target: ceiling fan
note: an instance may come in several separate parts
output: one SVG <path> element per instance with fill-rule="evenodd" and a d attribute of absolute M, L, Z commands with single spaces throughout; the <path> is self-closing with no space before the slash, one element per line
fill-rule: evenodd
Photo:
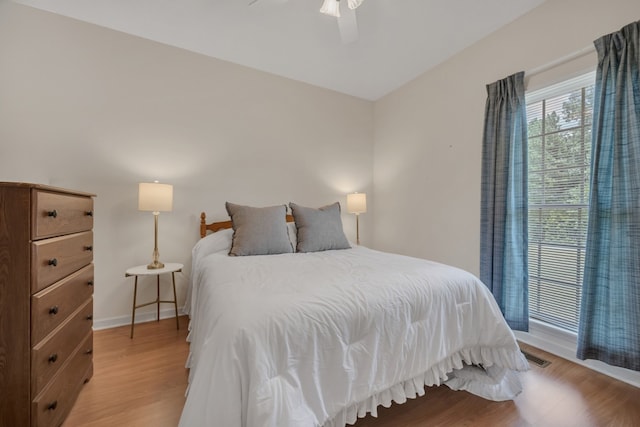
<path fill-rule="evenodd" d="M 359 35 L 355 10 L 362 4 L 363 0 L 346 0 L 347 8 L 341 11 L 340 6 L 340 0 L 323 0 L 323 3 L 320 12 L 327 15 L 335 17 L 337 20 L 342 42 L 345 44 L 353 43 L 358 39 Z M 249 5 L 252 5 L 260 0 L 249 0 Z"/>
<path fill-rule="evenodd" d="M 336 17 L 341 35 L 342 42 L 346 44 L 354 42 L 358 39 L 359 34 L 355 11 L 358 7 L 362 4 L 363 0 L 347 0 L 347 6 L 349 7 L 341 12 L 340 7 L 340 0 L 324 0 L 320 12 L 327 15 Z"/>

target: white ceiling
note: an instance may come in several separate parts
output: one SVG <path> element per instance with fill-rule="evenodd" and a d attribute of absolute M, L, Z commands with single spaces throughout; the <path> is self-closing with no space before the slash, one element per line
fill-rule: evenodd
<path fill-rule="evenodd" d="M 357 10 L 359 40 L 349 44 L 342 44 L 336 18 L 318 13 L 323 0 L 259 0 L 250 7 L 249 0 L 14 0 L 20 3 L 246 66 L 369 100 L 375 100 L 392 91 L 542 3 L 545 0 L 365 0 Z"/>

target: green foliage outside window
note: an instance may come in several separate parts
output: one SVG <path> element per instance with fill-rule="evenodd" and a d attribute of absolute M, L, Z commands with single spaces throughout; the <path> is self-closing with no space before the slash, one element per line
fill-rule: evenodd
<path fill-rule="evenodd" d="M 573 331 L 577 330 L 588 210 L 590 168 L 593 85 L 531 104 L 527 108 L 528 125 L 529 181 L 529 262 L 530 316 Z"/>

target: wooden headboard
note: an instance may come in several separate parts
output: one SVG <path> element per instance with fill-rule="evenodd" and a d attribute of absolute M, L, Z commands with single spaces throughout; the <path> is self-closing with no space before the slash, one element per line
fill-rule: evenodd
<path fill-rule="evenodd" d="M 215 222 L 208 224 L 206 222 L 206 215 L 203 211 L 200 216 L 201 219 L 200 224 L 200 233 L 201 239 L 207 235 L 207 231 L 216 232 L 220 230 L 232 228 L 232 221 L 230 220 L 225 221 Z M 293 215 L 286 215 L 286 222 L 293 222 L 294 220 Z"/>

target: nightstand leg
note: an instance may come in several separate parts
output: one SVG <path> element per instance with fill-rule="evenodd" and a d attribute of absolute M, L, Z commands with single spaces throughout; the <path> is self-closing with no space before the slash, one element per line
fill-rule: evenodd
<path fill-rule="evenodd" d="M 157 275 L 157 318 L 158 323 L 160 319 L 160 275 Z"/>
<path fill-rule="evenodd" d="M 173 291 L 174 297 L 174 306 L 175 310 L 176 322 L 177 330 L 179 330 L 179 323 L 177 305 L 177 297 L 175 283 L 175 274 L 176 273 L 172 272 Z"/>
<path fill-rule="evenodd" d="M 130 336 L 131 340 L 133 338 L 134 330 L 135 317 L 136 303 L 137 288 L 138 276 L 135 276 L 134 285 L 133 307 L 132 312 L 132 319 Z"/>

